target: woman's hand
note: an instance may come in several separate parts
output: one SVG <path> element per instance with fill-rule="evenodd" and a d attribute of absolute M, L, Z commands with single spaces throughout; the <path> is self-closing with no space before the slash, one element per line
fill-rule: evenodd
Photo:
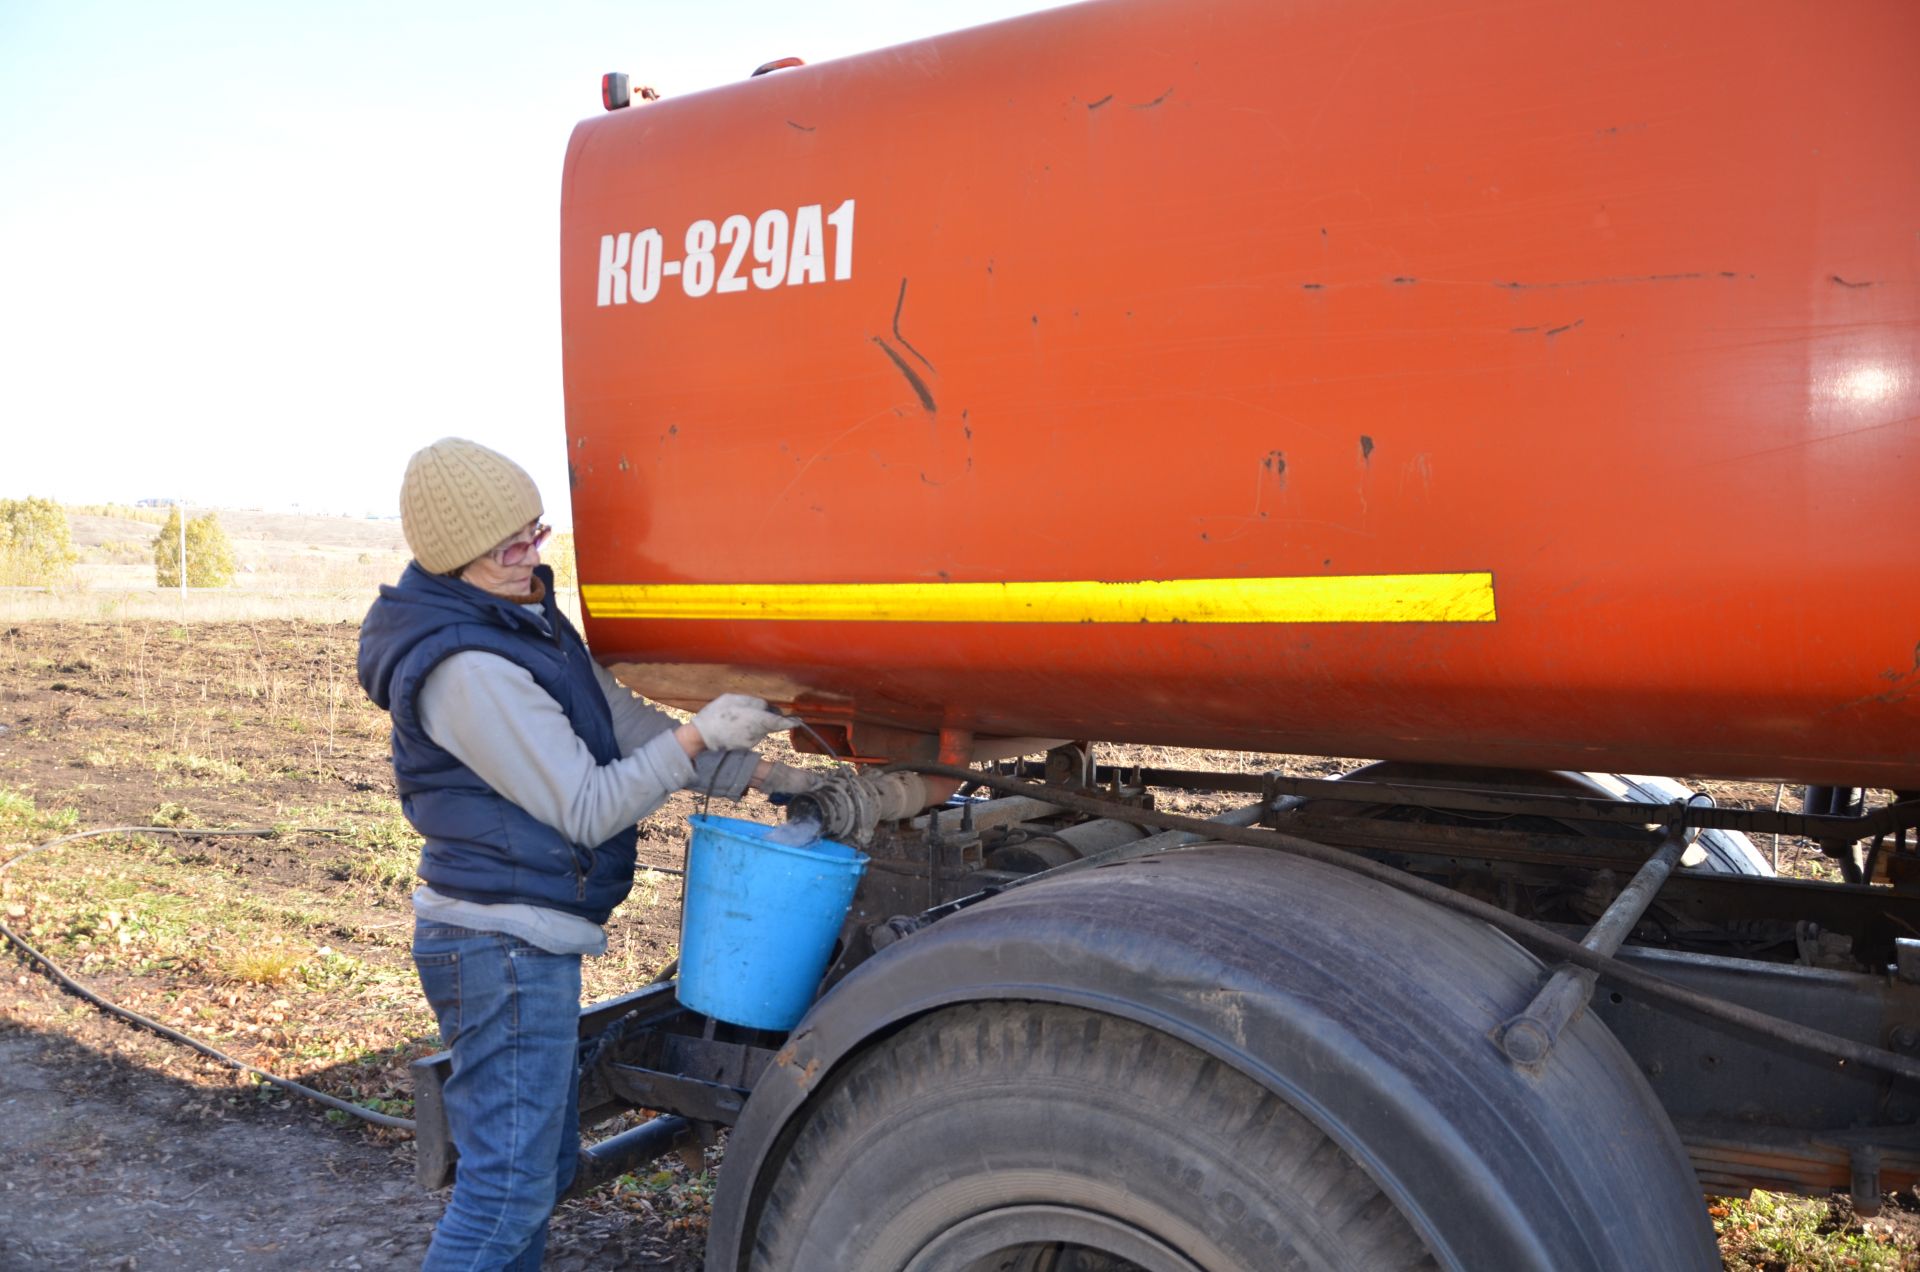
<path fill-rule="evenodd" d="M 819 787 L 823 780 L 818 773 L 805 769 L 764 760 L 750 782 L 751 786 L 768 794 L 798 795 L 807 793 Z"/>
<path fill-rule="evenodd" d="M 719 696 L 695 714 L 690 724 L 710 750 L 738 750 L 751 749 L 771 732 L 793 728 L 801 722 L 796 718 L 783 716 L 769 710 L 764 699 L 730 693 Z"/>

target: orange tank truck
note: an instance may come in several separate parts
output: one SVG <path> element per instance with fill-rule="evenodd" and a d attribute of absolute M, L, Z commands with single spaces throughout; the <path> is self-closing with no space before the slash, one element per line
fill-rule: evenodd
<path fill-rule="evenodd" d="M 1737 774 L 1874 786 L 1920 786 L 1920 168 L 1911 151 L 1920 126 L 1920 10 L 1903 0 L 1830 11 L 1801 4 L 1294 5 L 1107 0 L 742 82 L 582 122 L 567 151 L 561 242 L 566 418 L 589 639 L 648 695 L 689 704 L 748 679 L 815 721 L 1539 767 Z"/>
<path fill-rule="evenodd" d="M 567 426 L 584 603 L 591 645 L 647 695 L 687 706 L 746 683 L 882 755 L 908 731 L 1148 742 L 1477 764 L 1755 776 L 1920 788 L 1920 183 L 1919 8 L 1911 4 L 1362 5 L 1104 0 L 618 111 L 579 124 L 565 160 L 561 252 Z"/>
<path fill-rule="evenodd" d="M 804 1016 L 787 1028 L 683 1000 L 677 968 L 583 1013 L 582 1125 L 649 1113 L 581 1154 L 576 1188 L 727 1138 L 703 1249 L 714 1272 L 977 1272 L 992 1270 L 1706 1272 L 1723 1265 L 1702 1194 L 1845 1191 L 1857 1216 L 1920 1182 L 1920 171 L 1920 4 L 1102 0 L 662 101 L 607 78 L 608 111 L 574 130 L 564 170 L 560 258 L 568 445 L 583 605 L 593 652 L 644 694 L 686 707 L 740 689 L 792 706 L 851 767 L 822 764 L 748 868 L 688 842 L 686 894 L 757 934 L 786 930 L 795 905 L 755 886 L 803 874 L 811 834 L 857 847 L 867 863 Z M 1088 743 L 1118 740 L 1372 759 L 1336 778 L 1100 764 Z M 453 1167 L 440 1056 L 416 1064 L 417 1171 L 436 1187 Z M 1716 806 L 1669 776 L 1765 776 L 1809 785 L 1804 808 Z M 769 963 L 720 971 L 691 904 L 678 945 L 689 966 L 757 994 Z M 1209 791 L 1207 821 L 1173 815 L 1160 791 Z M 1822 848 L 1776 873 L 1760 837 Z M 979 763 L 1047 749 L 1044 765 Z"/>

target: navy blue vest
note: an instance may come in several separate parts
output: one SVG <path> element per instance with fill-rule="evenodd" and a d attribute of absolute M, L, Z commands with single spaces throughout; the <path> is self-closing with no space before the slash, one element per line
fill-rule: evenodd
<path fill-rule="evenodd" d="M 462 581 L 429 573 L 411 562 L 396 585 L 382 587 L 362 626 L 357 669 L 363 689 L 392 718 L 392 757 L 403 813 L 425 840 L 418 870 L 422 878 L 443 896 L 485 903 L 521 902 L 558 909 L 602 923 L 631 890 L 638 832 L 632 826 L 593 848 L 581 848 L 498 793 L 426 734 L 417 715 L 417 695 L 428 675 L 444 658 L 470 649 L 496 654 L 526 669 L 560 706 L 583 742 L 601 765 L 620 758 L 611 715 L 583 640 L 552 601 L 552 571 L 543 565 L 536 571 L 547 587 L 542 617 Z"/>

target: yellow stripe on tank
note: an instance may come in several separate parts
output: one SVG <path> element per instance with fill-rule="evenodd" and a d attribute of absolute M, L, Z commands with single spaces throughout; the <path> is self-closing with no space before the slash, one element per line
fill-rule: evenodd
<path fill-rule="evenodd" d="M 1158 580 L 1027 582 L 712 584 L 585 584 L 581 591 L 586 610 L 599 619 L 940 623 L 1472 623 L 1497 621 L 1492 574 L 1470 573 Z"/>

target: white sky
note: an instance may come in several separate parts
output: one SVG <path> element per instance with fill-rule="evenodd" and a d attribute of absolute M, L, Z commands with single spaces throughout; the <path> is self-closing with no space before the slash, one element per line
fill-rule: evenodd
<path fill-rule="evenodd" d="M 557 279 L 558 197 L 565 143 L 575 121 L 599 111 L 599 74 L 618 69 L 670 96 L 729 81 L 780 55 L 817 61 L 1050 6 L 1048 0 L 958 0 L 921 4 L 869 0 L 492 3 L 181 3 L 0 0 L 0 496 L 48 495 L 71 503 L 181 496 L 194 503 L 390 514 L 407 454 L 440 435 L 465 434 L 511 454 L 531 470 L 554 517 L 566 521 Z"/>

